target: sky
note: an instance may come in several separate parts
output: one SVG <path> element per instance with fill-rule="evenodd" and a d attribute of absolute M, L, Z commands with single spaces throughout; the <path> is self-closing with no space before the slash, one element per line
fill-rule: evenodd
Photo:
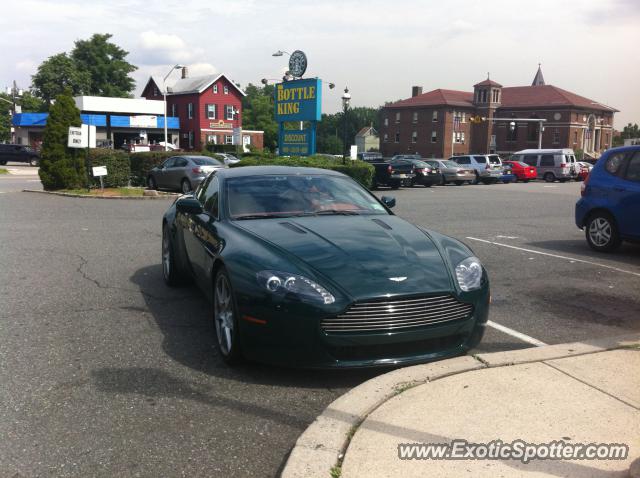
<path fill-rule="evenodd" d="M 473 85 L 489 76 L 505 86 L 530 85 L 540 62 L 546 82 L 619 109 L 614 124 L 619 129 L 629 122 L 640 123 L 640 105 L 638 48 L 640 37 L 640 0 L 532 0 L 526 1 L 424 0 L 366 1 L 343 0 L 182 0 L 178 2 L 130 0 L 0 0 L 0 87 L 8 86 L 15 80 L 20 88 L 28 88 L 38 65 L 53 54 L 72 50 L 74 41 L 88 38 L 95 33 L 113 33 L 112 41 L 129 52 L 128 60 L 139 68 L 133 75 L 138 96 L 151 73 L 164 76 L 176 62 L 189 66 L 190 76 L 221 72 L 242 85 L 260 83 L 261 78 L 280 79 L 287 68 L 288 56 L 273 57 L 272 52 L 302 50 L 308 55 L 307 77 L 317 77 L 336 84 L 335 90 L 323 89 L 323 112 L 332 113 L 340 109 L 340 97 L 345 86 L 350 90 L 353 106 L 375 106 L 411 96 L 412 85 L 422 86 L 424 92 L 438 88 L 472 91 Z"/>

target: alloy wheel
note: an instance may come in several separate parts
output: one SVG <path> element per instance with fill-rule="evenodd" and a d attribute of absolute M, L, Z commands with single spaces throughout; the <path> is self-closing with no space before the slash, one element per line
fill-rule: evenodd
<path fill-rule="evenodd" d="M 221 273 L 217 278 L 215 287 L 214 306 L 214 318 L 216 334 L 221 352 L 226 356 L 231 354 L 233 345 L 234 332 L 234 314 L 231 291 L 228 280 L 225 274 Z"/>
<path fill-rule="evenodd" d="M 182 187 L 181 188 L 183 194 L 186 194 L 190 192 L 191 190 L 191 186 L 190 182 L 186 179 L 184 179 L 181 184 Z"/>
<path fill-rule="evenodd" d="M 167 227 L 163 227 L 162 252 L 162 257 L 163 273 L 166 281 L 170 278 L 171 270 L 171 250 L 170 239 Z"/>
<path fill-rule="evenodd" d="M 610 242 L 612 237 L 612 230 L 611 225 L 607 219 L 603 217 L 598 217 L 590 223 L 588 232 L 590 238 L 594 245 L 599 247 L 603 247 L 607 246 Z"/>

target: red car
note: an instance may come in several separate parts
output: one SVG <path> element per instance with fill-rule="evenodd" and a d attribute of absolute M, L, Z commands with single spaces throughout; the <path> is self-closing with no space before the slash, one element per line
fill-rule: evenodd
<path fill-rule="evenodd" d="M 505 165 L 511 166 L 512 172 L 516 177 L 518 181 L 519 180 L 526 182 L 530 180 L 535 180 L 537 177 L 537 171 L 536 167 L 532 166 L 520 161 L 504 161 Z"/>

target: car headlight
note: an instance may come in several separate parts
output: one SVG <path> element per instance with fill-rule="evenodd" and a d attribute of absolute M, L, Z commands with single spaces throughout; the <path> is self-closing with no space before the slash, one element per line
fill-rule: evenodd
<path fill-rule="evenodd" d="M 291 294 L 298 297 L 303 300 L 319 302 L 326 305 L 331 304 L 335 302 L 335 297 L 322 286 L 303 276 L 280 271 L 266 270 L 257 273 L 256 277 L 259 284 L 268 291 L 277 295 L 282 295 Z"/>
<path fill-rule="evenodd" d="M 473 256 L 471 256 L 462 261 L 455 267 L 456 279 L 461 289 L 466 292 L 478 289 L 481 287 L 482 273 L 483 275 L 482 265 L 479 259 Z"/>

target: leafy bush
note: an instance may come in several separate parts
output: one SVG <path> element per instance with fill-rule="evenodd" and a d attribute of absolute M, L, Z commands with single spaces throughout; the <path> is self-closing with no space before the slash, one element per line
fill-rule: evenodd
<path fill-rule="evenodd" d="M 120 150 L 106 149 L 91 149 L 89 157 L 91 167 L 100 166 L 106 166 L 108 175 L 103 177 L 104 187 L 123 187 L 129 185 L 131 173 L 129 155 L 125 152 Z M 96 187 L 100 186 L 100 178 L 91 176 L 91 185 Z"/>
<path fill-rule="evenodd" d="M 359 182 L 367 188 L 371 187 L 375 171 L 373 166 L 363 161 L 357 160 L 348 160 L 346 164 L 342 164 L 342 160 L 319 156 L 301 157 L 293 157 L 285 158 L 281 157 L 249 156 L 247 155 L 238 163 L 230 167 L 259 166 L 264 166 L 268 165 L 285 166 L 310 167 L 333 170 L 347 175 Z"/>
<path fill-rule="evenodd" d="M 84 151 L 80 151 L 67 147 L 69 126 L 81 126 L 80 114 L 69 91 L 57 96 L 55 104 L 50 107 L 50 112 L 44 132 L 39 175 L 45 190 L 52 190 L 82 187 L 86 185 L 87 181 L 83 158 Z"/>

